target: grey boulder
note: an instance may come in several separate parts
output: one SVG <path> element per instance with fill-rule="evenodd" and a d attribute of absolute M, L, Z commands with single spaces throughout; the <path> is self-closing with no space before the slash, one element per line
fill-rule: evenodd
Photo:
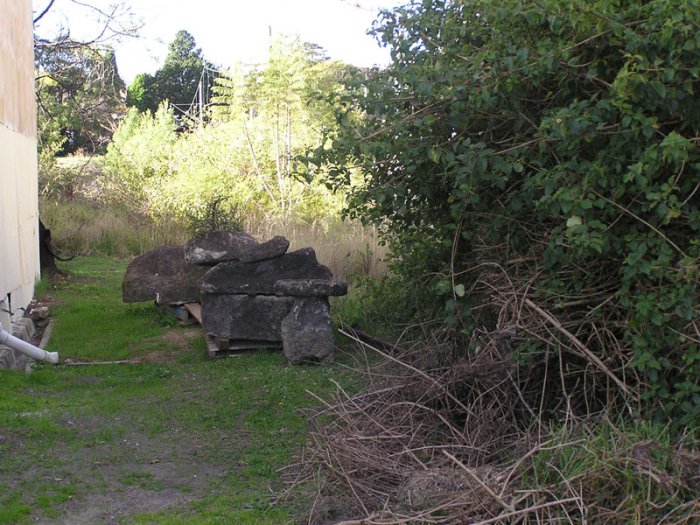
<path fill-rule="evenodd" d="M 332 325 L 329 305 L 327 299 L 319 298 L 296 298 L 290 312 L 281 322 L 281 333 L 283 344 L 283 352 L 288 362 L 292 364 L 313 363 L 330 363 L 333 359 L 334 348 L 332 333 Z"/>
<path fill-rule="evenodd" d="M 122 297 L 124 302 L 138 302 L 154 300 L 163 304 L 174 304 L 200 301 L 202 278 L 208 269 L 187 264 L 184 257 L 184 250 L 182 246 L 164 246 L 138 256 L 131 261 L 127 268 L 122 284 Z"/>

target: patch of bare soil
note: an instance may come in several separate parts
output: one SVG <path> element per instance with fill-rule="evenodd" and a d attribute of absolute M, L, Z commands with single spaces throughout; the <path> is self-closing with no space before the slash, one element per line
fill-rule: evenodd
<path fill-rule="evenodd" d="M 172 362 L 173 358 L 186 352 L 193 352 L 193 347 L 192 342 L 194 338 L 203 337 L 202 329 L 198 326 L 193 326 L 184 330 L 164 333 L 165 334 L 144 340 L 144 344 L 157 346 L 158 349 L 147 353 L 141 361 L 149 363 L 165 364 Z"/>
<path fill-rule="evenodd" d="M 63 505 L 60 518 L 37 521 L 48 524 L 60 523 L 68 525 L 119 524 L 136 514 L 155 512 L 181 506 L 190 501 L 198 499 L 208 491 L 211 482 L 221 478 L 223 474 L 222 469 L 198 461 L 194 458 L 185 459 L 172 457 L 161 461 L 156 459 L 146 463 L 136 461 L 117 464 L 94 462 L 87 475 L 100 489 L 89 492 L 84 498 L 74 499 Z"/>
<path fill-rule="evenodd" d="M 161 336 L 154 338 L 166 344 L 178 347 L 183 347 L 189 344 L 192 338 L 202 334 L 199 328 L 185 330 L 173 332 L 168 332 Z"/>
<path fill-rule="evenodd" d="M 221 438 L 216 432 L 190 431 L 179 427 L 175 418 L 170 426 L 154 428 L 147 419 L 146 406 L 154 401 L 146 399 L 133 399 L 126 403 L 123 409 L 112 415 L 81 414 L 57 421 L 61 426 L 75 429 L 75 434 L 70 443 L 56 443 L 53 456 L 32 464 L 25 472 L 16 472 L 10 481 L 4 478 L 0 469 L 0 484 L 9 481 L 9 486 L 25 485 L 27 480 L 42 480 L 44 489 L 48 495 L 75 492 L 67 500 L 54 505 L 47 511 L 37 510 L 31 518 L 31 522 L 49 525 L 128 524 L 134 515 L 157 512 L 182 507 L 214 490 L 229 472 L 225 462 L 218 462 L 212 454 L 211 443 Z M 183 383 L 166 402 L 159 400 L 160 410 L 163 414 L 176 413 L 188 399 L 207 395 L 206 388 L 187 375 L 180 379 Z M 87 374 L 84 382 L 99 382 L 105 379 Z M 18 442 L 18 448 L 25 448 L 27 444 Z M 75 443 L 83 443 L 82 448 L 76 449 Z M 240 446 L 248 445 L 241 440 Z"/>
<path fill-rule="evenodd" d="M 185 354 L 192 354 L 199 351 L 193 343 L 194 339 L 204 337 L 201 329 L 194 326 L 177 332 L 169 332 L 162 335 L 144 339 L 140 341 L 135 349 L 142 356 L 129 359 L 114 361 L 76 361 L 69 359 L 64 359 L 61 364 L 71 366 L 78 366 L 96 364 L 137 364 L 142 363 L 165 364 L 172 363 Z"/>

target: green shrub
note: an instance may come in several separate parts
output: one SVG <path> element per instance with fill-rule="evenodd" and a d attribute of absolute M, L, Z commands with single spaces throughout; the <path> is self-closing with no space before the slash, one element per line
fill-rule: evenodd
<path fill-rule="evenodd" d="M 104 193 L 109 198 L 145 213 L 151 212 L 152 201 L 159 199 L 159 189 L 162 180 L 168 176 L 171 170 L 170 160 L 177 137 L 175 119 L 165 104 L 161 105 L 154 115 L 149 112 L 139 113 L 135 108 L 131 108 L 115 132 L 109 145 L 103 162 L 104 176 L 101 181 L 105 189 Z"/>
<path fill-rule="evenodd" d="M 348 188 L 350 214 L 385 225 L 394 252 L 402 256 L 397 270 L 415 283 L 441 273 L 432 298 L 446 301 L 445 319 L 460 329 L 516 330 L 515 353 L 543 364 L 542 356 L 559 351 L 570 369 L 566 388 L 577 394 L 590 387 L 597 393 L 574 408 L 591 411 L 613 402 L 634 403 L 639 394 L 646 414 L 675 419 L 676 425 L 700 424 L 700 356 L 697 337 L 700 271 L 700 144 L 700 38 L 697 0 L 636 2 L 551 0 L 535 3 L 522 0 L 465 2 L 425 0 L 384 13 L 375 34 L 392 49 L 393 64 L 384 71 L 374 71 L 339 98 L 337 118 L 342 130 L 329 133 L 324 147 L 315 150 L 314 164 L 327 167 L 331 184 Z M 351 187 L 349 166 L 360 166 L 367 175 L 365 185 Z"/>

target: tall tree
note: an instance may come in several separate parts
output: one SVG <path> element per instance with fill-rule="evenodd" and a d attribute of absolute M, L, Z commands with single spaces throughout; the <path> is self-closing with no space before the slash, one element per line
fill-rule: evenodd
<path fill-rule="evenodd" d="M 168 46 L 169 51 L 162 68 L 153 75 L 144 73 L 137 76 L 127 92 L 127 105 L 135 107 L 140 111 L 147 111 L 155 112 L 161 102 L 166 101 L 175 106 L 183 109 L 191 104 L 195 99 L 201 80 L 204 78 L 202 88 L 208 92 L 213 84 L 213 78 L 202 73 L 207 69 L 211 69 L 212 65 L 204 59 L 201 49 L 197 47 L 194 37 L 184 29 L 176 34 L 175 38 Z"/>
<path fill-rule="evenodd" d="M 324 131 L 336 125 L 329 98 L 341 87 L 340 78 L 353 68 L 346 65 L 328 60 L 318 46 L 300 41 L 298 37 L 281 35 L 272 40 L 268 64 L 245 74 L 235 71 L 216 79 L 214 90 L 216 94 L 214 119 L 234 120 L 241 126 L 257 175 L 264 184 L 268 196 L 284 215 L 290 211 L 294 201 L 292 175 L 294 158 L 307 148 L 317 143 Z"/>
<path fill-rule="evenodd" d="M 110 138 L 125 109 L 124 103 L 125 85 L 118 72 L 114 53 L 111 48 L 94 45 L 50 45 L 46 42 L 36 48 L 38 121 L 40 148 L 60 148 L 61 153 L 71 153 L 81 149 L 91 152 L 99 150 Z"/>
<path fill-rule="evenodd" d="M 75 39 L 59 19 L 63 13 L 53 0 L 49 0 L 36 10 L 34 20 L 35 62 L 37 74 L 36 86 L 38 107 L 39 145 L 41 151 L 52 152 L 59 150 L 67 153 L 82 149 L 94 151 L 100 148 L 109 138 L 124 110 L 125 86 L 118 73 L 114 53 L 109 44 L 111 40 L 135 35 L 140 26 L 123 0 L 115 3 L 105 10 L 83 1 L 71 0 L 65 4 L 72 4 L 72 16 L 84 16 L 94 22 L 94 33 L 91 38 Z"/>

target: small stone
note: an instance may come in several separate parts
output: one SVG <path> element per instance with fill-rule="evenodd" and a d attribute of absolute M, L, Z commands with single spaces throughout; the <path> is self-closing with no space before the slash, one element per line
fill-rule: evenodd
<path fill-rule="evenodd" d="M 31 319 L 37 321 L 37 320 L 46 319 L 48 316 L 49 309 L 45 306 L 33 306 L 30 311 L 29 315 Z"/>
<path fill-rule="evenodd" d="M 404 503 L 415 509 L 427 508 L 439 504 L 456 493 L 463 492 L 473 489 L 474 482 L 463 473 L 453 469 L 445 468 L 434 468 L 423 470 L 416 470 L 409 474 L 400 488 L 399 497 Z"/>

